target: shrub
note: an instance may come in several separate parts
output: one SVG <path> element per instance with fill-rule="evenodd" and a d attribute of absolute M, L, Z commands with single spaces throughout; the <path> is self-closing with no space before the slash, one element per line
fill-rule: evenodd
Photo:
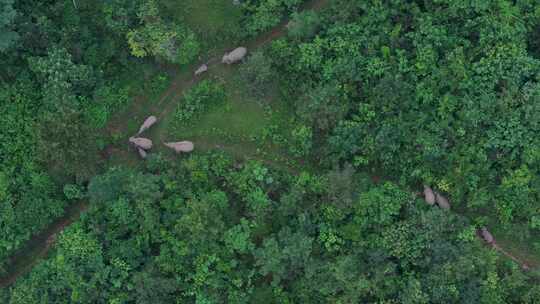
<path fill-rule="evenodd" d="M 150 93 L 152 97 L 157 97 L 160 93 L 166 89 L 169 83 L 170 79 L 169 75 L 168 75 L 164 73 L 160 73 L 153 77 L 150 83 Z"/>
<path fill-rule="evenodd" d="M 309 155 L 312 148 L 312 139 L 313 135 L 312 128 L 302 125 L 295 128 L 292 132 L 292 144 L 289 148 L 290 150 L 295 156 L 300 157 Z"/>
<path fill-rule="evenodd" d="M 245 85 L 247 92 L 251 97 L 258 98 L 263 98 L 269 95 L 272 90 L 277 75 L 276 74 L 272 67 L 272 63 L 270 58 L 265 56 L 262 51 L 256 51 L 248 58 L 246 63 L 241 66 L 237 77 L 239 81 Z"/>
<path fill-rule="evenodd" d="M 299 0 L 286 0 L 264 1 L 257 2 L 252 0 L 242 3 L 247 17 L 246 23 L 247 35 L 254 35 L 270 28 L 278 24 L 284 15 L 296 9 L 296 7 L 303 1 Z"/>
<path fill-rule="evenodd" d="M 186 93 L 184 95 L 175 113 L 175 118 L 177 122 L 183 123 L 187 122 L 197 115 L 208 110 L 211 106 L 219 104 L 225 101 L 226 95 L 223 85 L 206 80 L 204 80 L 192 88 Z"/>
<path fill-rule="evenodd" d="M 293 38 L 297 39 L 301 39 L 312 38 L 320 28 L 321 20 L 317 12 L 313 11 L 306 11 L 299 13 L 293 13 L 291 20 L 287 27 L 288 27 L 288 34 Z"/>
<path fill-rule="evenodd" d="M 130 30 L 126 35 L 127 41 L 133 56 L 142 58 L 151 55 L 172 63 L 184 64 L 188 63 L 196 57 L 200 50 L 200 45 L 194 33 L 188 28 L 180 24 L 164 20 L 159 14 L 159 10 L 156 1 L 148 1 L 140 6 L 138 16 L 142 25 L 135 29 Z"/>
<path fill-rule="evenodd" d="M 122 87 L 116 84 L 104 86 L 96 90 L 94 100 L 91 102 L 85 103 L 86 107 L 87 107 L 84 112 L 85 117 L 91 127 L 95 129 L 103 128 L 109 120 L 111 114 L 127 105 L 129 100 L 129 87 L 126 86 Z"/>
<path fill-rule="evenodd" d="M 80 185 L 73 184 L 68 184 L 64 185 L 63 190 L 65 197 L 69 200 L 71 200 L 80 199 L 84 197 L 84 192 Z"/>

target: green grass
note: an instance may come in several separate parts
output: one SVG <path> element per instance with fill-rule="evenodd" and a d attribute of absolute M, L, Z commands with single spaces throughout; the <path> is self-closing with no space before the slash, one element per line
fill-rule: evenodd
<path fill-rule="evenodd" d="M 235 150 L 242 150 L 241 146 L 245 146 L 246 154 L 251 155 L 257 152 L 257 148 L 261 149 L 270 147 L 259 141 L 264 131 L 270 126 L 271 118 L 265 112 L 262 106 L 252 101 L 239 98 L 233 93 L 227 90 L 227 98 L 223 103 L 213 106 L 207 111 L 198 115 L 186 123 L 177 122 L 175 115 L 169 115 L 164 119 L 163 123 L 165 130 L 166 138 L 171 141 L 190 140 L 196 143 L 201 142 L 207 148 L 214 148 L 235 147 Z M 182 102 L 181 98 L 178 102 Z"/>
<path fill-rule="evenodd" d="M 190 88 L 186 89 L 171 100 L 170 112 L 162 118 L 158 125 L 149 132 L 148 136 L 153 139 L 156 144 L 154 152 L 172 153 L 161 145 L 161 142 L 189 140 L 195 143 L 196 151 L 201 151 L 216 149 L 223 150 L 240 159 L 258 159 L 284 168 L 297 169 L 302 167 L 298 161 L 289 155 L 285 145 L 278 145 L 272 139 L 272 135 L 277 135 L 287 140 L 287 131 L 291 119 L 290 112 L 286 106 L 277 96 L 273 96 L 263 102 L 255 100 L 245 94 L 246 88 L 232 77 L 238 67 L 219 65 L 211 69 L 211 75 L 206 75 L 211 81 L 222 84 L 226 94 L 225 100 L 211 106 L 205 111 L 196 115 L 187 122 L 180 122 L 174 113 L 183 101 L 182 95 Z"/>
<path fill-rule="evenodd" d="M 212 108 L 207 113 L 203 113 L 199 118 L 195 118 L 193 124 L 182 125 L 174 130 L 175 135 L 180 135 L 186 137 L 191 137 L 210 136 L 214 135 L 218 138 L 225 135 L 230 138 L 235 138 L 248 140 L 254 136 L 260 136 L 268 122 L 268 118 L 264 115 L 264 111 L 256 104 L 235 99 L 230 99 L 223 104 Z"/>

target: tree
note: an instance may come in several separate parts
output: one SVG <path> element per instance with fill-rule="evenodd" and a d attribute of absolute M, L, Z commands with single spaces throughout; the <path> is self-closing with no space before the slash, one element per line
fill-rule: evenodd
<path fill-rule="evenodd" d="M 96 165 L 100 156 L 96 144 L 96 137 L 95 132 L 88 124 L 84 124 L 84 116 L 69 109 L 63 112 L 55 114 L 49 114 L 43 118 L 37 133 L 38 135 L 37 150 L 39 159 L 43 162 L 53 166 L 53 171 L 60 176 L 75 176 L 78 181 L 87 181 L 95 174 L 97 169 Z"/>
<path fill-rule="evenodd" d="M 288 25 L 288 34 L 292 37 L 296 39 L 308 39 L 314 36 L 321 26 L 322 21 L 318 13 L 309 9 L 308 11 L 296 12 L 292 14 L 291 20 Z"/>
<path fill-rule="evenodd" d="M 73 63 L 71 54 L 64 48 L 54 47 L 49 49 L 46 57 L 35 57 L 30 59 L 30 68 L 38 77 L 42 81 L 43 91 L 43 100 L 45 104 L 44 110 L 51 112 L 56 113 L 65 109 L 70 109 L 79 110 L 81 106 L 80 103 L 84 102 L 81 95 L 92 89 L 95 83 L 92 74 L 92 70 L 87 66 Z"/>
<path fill-rule="evenodd" d="M 13 29 L 13 24 L 15 19 L 17 15 L 17 11 L 13 8 L 14 0 L 2 0 L 0 3 L 0 52 L 4 52 L 15 44 L 19 38 L 19 34 Z"/>
<path fill-rule="evenodd" d="M 149 55 L 153 55 L 157 57 L 173 63 L 186 64 L 192 60 L 198 55 L 200 48 L 199 44 L 194 33 L 188 28 L 172 22 L 166 22 L 160 17 L 158 6 L 155 0 L 147 0 L 140 6 L 138 14 L 142 26 L 138 28 L 130 30 L 127 34 L 127 40 L 133 55 L 137 57 L 145 57 Z"/>
<path fill-rule="evenodd" d="M 245 63 L 241 65 L 238 75 L 239 80 L 245 84 L 247 92 L 251 96 L 256 98 L 260 101 L 269 96 L 273 89 L 275 89 L 276 79 L 276 74 L 272 66 L 271 60 L 265 55 L 263 51 L 255 51 L 250 55 Z"/>
<path fill-rule="evenodd" d="M 294 10 L 301 2 L 300 0 L 288 0 L 266 1 L 249 0 L 242 3 L 243 8 L 246 12 L 245 13 L 248 17 L 245 21 L 248 35 L 254 35 L 266 30 L 279 23 L 284 14 Z"/>

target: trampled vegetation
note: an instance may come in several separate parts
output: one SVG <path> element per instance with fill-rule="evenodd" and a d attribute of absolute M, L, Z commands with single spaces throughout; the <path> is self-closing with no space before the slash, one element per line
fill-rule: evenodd
<path fill-rule="evenodd" d="M 52 0 L 0 0 L 0 204 L 0 267 L 0 303 L 536 303 L 540 297 L 540 95 L 540 3 L 536 0 L 457 1 L 263 0 L 124 0 L 102 1 Z M 138 135 L 153 142 L 143 155 L 127 140 L 136 134 L 143 120 L 154 114 L 158 122 Z M 240 46 L 248 47 L 248 55 L 232 65 L 220 63 L 224 53 Z M 193 142 L 194 152 L 174 153 L 164 142 Z M 78 220 L 52 223 L 69 211 L 86 208 Z M 434 190 L 434 197 L 423 196 L 424 187 Z M 442 208 L 447 197 L 450 210 Z"/>

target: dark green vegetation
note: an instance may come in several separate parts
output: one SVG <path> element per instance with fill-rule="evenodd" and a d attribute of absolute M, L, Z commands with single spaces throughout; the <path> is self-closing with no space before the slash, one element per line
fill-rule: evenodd
<path fill-rule="evenodd" d="M 306 3 L 296 0 L 246 0 L 235 6 L 232 0 L 203 0 L 23 1 L 0 0 L 0 176 L 0 273 L 35 265 L 8 258 L 23 248 L 30 248 L 20 256 L 44 255 L 36 246 L 23 247 L 33 234 L 45 240 L 47 225 L 81 200 L 89 200 L 88 212 L 62 232 L 47 238 L 53 250 L 27 274 L 0 292 L 1 303 L 536 303 L 540 297 L 540 140 L 540 5 L 536 0 L 498 1 L 313 1 L 314 10 L 297 11 Z M 158 116 L 160 122 L 145 134 L 156 145 L 144 163 L 126 141 L 150 113 Z M 524 273 L 517 264 L 480 243 L 474 231 L 485 224 L 494 232 L 497 244 L 534 268 Z M 451 199 L 451 212 L 428 206 L 415 193 L 426 183 Z M 241 44 L 250 46 L 250 56 L 238 66 L 218 65 L 222 51 Z M 173 155 L 160 142 L 191 140 L 197 149 L 190 155 Z M 212 61 L 209 72 L 195 79 L 191 74 L 201 61 Z M 287 15 L 287 26 L 272 30 Z"/>
<path fill-rule="evenodd" d="M 393 183 L 372 184 L 370 179 L 347 170 L 334 171 L 324 176 L 302 173 L 295 176 L 268 168 L 257 162 L 247 162 L 238 166 L 223 153 L 200 154 L 172 162 L 157 156 L 150 159 L 142 170 L 112 168 L 105 174 L 93 179 L 88 188 L 91 207 L 79 222 L 70 226 L 60 236 L 52 257 L 34 268 L 31 274 L 23 278 L 11 289 L 9 298 L 12 303 L 62 303 L 66 302 L 87 303 L 172 303 L 176 302 L 219 303 L 266 303 L 283 302 L 296 303 L 339 302 L 343 303 L 395 301 L 399 303 L 475 303 L 533 302 L 540 292 L 515 264 L 483 248 L 475 239 L 473 227 L 463 218 L 426 205 Z"/>

